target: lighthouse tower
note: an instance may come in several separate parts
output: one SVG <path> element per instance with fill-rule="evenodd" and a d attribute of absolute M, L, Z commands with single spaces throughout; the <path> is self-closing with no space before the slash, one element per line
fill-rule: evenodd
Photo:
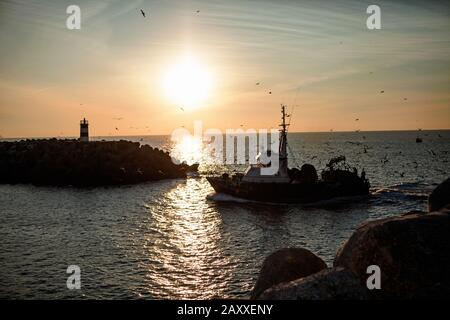
<path fill-rule="evenodd" d="M 84 117 L 84 119 L 80 121 L 80 141 L 83 142 L 88 142 L 89 140 L 88 126 L 88 122 Z"/>

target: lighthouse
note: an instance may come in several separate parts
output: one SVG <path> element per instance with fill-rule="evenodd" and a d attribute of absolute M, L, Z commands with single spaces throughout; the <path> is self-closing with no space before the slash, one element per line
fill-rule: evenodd
<path fill-rule="evenodd" d="M 88 123 L 88 122 L 84 117 L 84 119 L 80 121 L 80 141 L 83 142 L 88 142 L 89 140 Z"/>

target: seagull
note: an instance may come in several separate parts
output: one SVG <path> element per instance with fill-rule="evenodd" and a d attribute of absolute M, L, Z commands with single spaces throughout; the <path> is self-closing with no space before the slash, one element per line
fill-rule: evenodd
<path fill-rule="evenodd" d="M 145 12 L 141 9 L 140 10 L 140 11 L 143 17 L 145 18 L 146 16 Z"/>

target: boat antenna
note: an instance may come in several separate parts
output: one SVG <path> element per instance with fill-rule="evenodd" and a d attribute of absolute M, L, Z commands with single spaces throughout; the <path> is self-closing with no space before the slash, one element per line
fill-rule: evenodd
<path fill-rule="evenodd" d="M 288 115 L 289 119 L 288 127 L 287 131 L 289 131 L 290 126 L 292 118 L 294 111 L 295 106 L 292 106 L 291 109 L 291 113 Z"/>

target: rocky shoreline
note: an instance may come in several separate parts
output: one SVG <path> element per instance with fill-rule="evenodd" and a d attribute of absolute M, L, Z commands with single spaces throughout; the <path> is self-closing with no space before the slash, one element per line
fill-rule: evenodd
<path fill-rule="evenodd" d="M 86 187 L 133 184 L 164 179 L 185 178 L 188 172 L 197 170 L 198 165 L 189 166 L 185 164 L 175 164 L 168 153 L 159 149 L 133 142 L 123 140 L 117 141 L 94 141 L 86 143 L 69 139 L 62 140 L 56 139 L 34 139 L 14 142 L 0 142 L 0 183 L 5 184 L 30 183 L 36 185 L 67 186 Z"/>
<path fill-rule="evenodd" d="M 411 212 L 388 218 L 367 222 L 361 225 L 338 251 L 332 268 L 327 268 L 325 262 L 310 251 L 302 248 L 289 248 L 281 249 L 270 255 L 265 259 L 257 281 L 251 294 L 251 299 L 272 300 L 361 300 L 384 299 L 450 299 L 450 177 L 437 187 L 429 197 L 429 212 Z M 369 266 L 379 267 L 380 275 L 379 288 L 368 286 L 372 273 Z"/>

